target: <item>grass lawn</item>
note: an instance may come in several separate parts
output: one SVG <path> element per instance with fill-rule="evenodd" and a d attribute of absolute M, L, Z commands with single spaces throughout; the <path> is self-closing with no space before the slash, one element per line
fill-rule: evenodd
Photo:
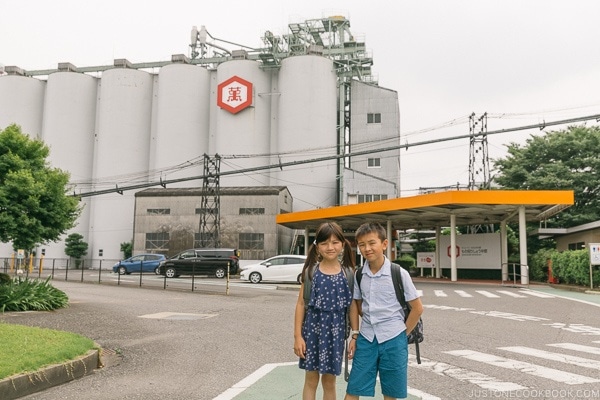
<path fill-rule="evenodd" d="M 0 322 L 0 379 L 13 375 L 25 372 L 33 372 L 45 366 L 70 360 L 85 354 L 96 347 L 95 343 L 90 339 L 73 333 L 48 329 L 9 324 Z"/>

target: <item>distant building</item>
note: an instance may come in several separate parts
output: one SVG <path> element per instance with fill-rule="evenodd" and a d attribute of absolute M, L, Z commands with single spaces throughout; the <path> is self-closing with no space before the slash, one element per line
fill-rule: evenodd
<path fill-rule="evenodd" d="M 579 250 L 586 249 L 590 243 L 600 243 L 600 221 L 596 221 L 589 223 L 567 228 L 540 228 L 533 232 L 543 238 L 553 237 L 556 242 L 556 248 L 558 251 L 573 250 Z"/>
<path fill-rule="evenodd" d="M 268 258 L 275 255 L 289 253 L 292 236 L 295 231 L 275 224 L 275 215 L 292 211 L 293 199 L 286 187 L 228 187 L 220 189 L 220 234 L 221 247 L 240 249 L 240 258 L 255 260 Z M 176 188 L 172 189 L 147 189 L 135 193 L 135 215 L 133 232 L 134 242 L 134 253 L 159 253 L 171 256 L 185 249 L 202 247 L 200 239 L 200 217 L 204 211 L 201 206 L 202 189 L 194 188 Z"/>
<path fill-rule="evenodd" d="M 182 55 L 173 55 L 171 61 L 132 63 L 125 59 L 114 60 L 114 66 L 82 67 L 62 62 L 53 70 L 30 71 L 14 66 L 6 66 L 6 75 L 0 76 L 0 130 L 15 122 L 30 136 L 41 139 L 50 147 L 49 163 L 70 173 L 73 193 L 82 196 L 83 212 L 71 232 L 80 233 L 88 244 L 90 258 L 118 259 L 122 257 L 120 245 L 133 239 L 135 202 L 147 197 L 135 197 L 135 191 L 145 187 L 196 188 L 202 185 L 203 156 L 220 156 L 220 187 L 286 187 L 294 201 L 294 211 L 373 201 L 399 196 L 400 157 L 398 93 L 378 86 L 371 73 L 372 62 L 364 41 L 349 32 L 350 23 L 345 17 L 335 16 L 290 24 L 290 33 L 284 39 L 265 33 L 266 48 L 253 51 L 237 50 L 213 55 L 204 40 L 207 34 L 194 28 L 192 59 Z M 65 258 L 63 242 L 40 245 L 47 258 Z M 265 253 L 288 251 L 293 239 L 288 243 L 266 244 Z M 11 252 L 11 244 L 0 244 L 0 256 Z M 162 208 L 177 208 L 164 202 L 175 199 L 168 196 L 160 199 Z M 236 208 L 254 208 L 252 204 L 244 205 L 245 197 L 240 197 Z M 136 236 L 134 252 L 144 250 L 141 239 Z M 231 210 L 220 209 L 223 215 L 233 215 Z M 165 220 L 174 216 L 163 215 L 157 218 Z"/>

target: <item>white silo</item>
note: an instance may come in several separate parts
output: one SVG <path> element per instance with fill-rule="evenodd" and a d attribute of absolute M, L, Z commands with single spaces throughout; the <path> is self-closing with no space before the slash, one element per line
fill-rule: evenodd
<path fill-rule="evenodd" d="M 235 158 L 224 157 L 221 161 L 220 168 L 221 172 L 233 171 L 267 165 L 269 161 L 271 128 L 271 103 L 273 95 L 271 85 L 271 73 L 260 69 L 257 62 L 248 60 L 232 60 L 219 65 L 217 69 L 216 91 L 211 99 L 211 104 L 216 107 L 216 129 L 210 132 L 215 132 L 210 138 L 210 155 L 218 154 L 222 156 L 235 156 Z M 242 175 L 238 174 L 221 176 L 220 181 L 220 186 L 262 186 L 271 184 L 268 171 L 249 172 Z M 229 109 L 218 105 L 219 100 L 226 103 L 233 100 Z M 243 109 L 237 109 L 236 98 L 241 100 Z"/>
<path fill-rule="evenodd" d="M 16 124 L 21 127 L 22 132 L 34 138 L 40 138 L 42 127 L 42 111 L 43 107 L 46 82 L 34 78 L 15 75 L 5 75 L 0 77 L 0 111 L 0 129 L 5 129 L 8 125 Z"/>
<path fill-rule="evenodd" d="M 128 69 L 112 69 L 104 72 L 100 84 L 93 174 L 95 190 L 111 189 L 146 182 L 149 160 L 153 86 L 153 76 L 143 71 Z M 111 259 L 121 259 L 120 243 L 131 241 L 133 236 L 134 190 L 128 190 L 118 194 L 105 194 L 94 196 L 91 201 L 90 236 L 91 254 L 94 258 Z"/>
<path fill-rule="evenodd" d="M 93 154 L 97 98 L 98 79 L 88 75 L 71 72 L 56 72 L 48 76 L 44 106 L 42 133 L 42 138 L 50 149 L 49 162 L 54 167 L 70 172 L 70 181 L 73 186 L 73 192 L 86 192 L 91 189 L 90 184 L 92 180 Z M 83 235 L 85 241 L 88 241 L 89 219 L 89 198 L 84 198 L 81 203 L 83 209 L 75 227 L 62 237 L 75 232 Z M 63 258 L 67 257 L 64 252 L 64 242 L 39 246 L 45 250 L 46 258 Z"/>
<path fill-rule="evenodd" d="M 158 79 L 156 115 L 156 125 L 154 131 L 154 156 L 150 161 L 150 169 L 157 171 L 156 180 L 161 177 L 165 180 L 199 176 L 203 175 L 203 154 L 208 153 L 210 85 L 210 72 L 202 67 L 185 64 L 171 64 L 161 68 L 158 75 Z M 193 187 L 202 186 L 202 181 L 194 180 L 177 183 L 172 185 L 178 187 Z"/>
<path fill-rule="evenodd" d="M 2 75 L 0 79 L 0 130 L 4 130 L 7 127 L 13 124 L 19 125 L 23 133 L 33 138 L 39 138 L 41 135 L 42 123 L 42 112 L 44 100 L 44 95 L 46 83 L 38 79 L 15 75 Z M 12 243 L 0 243 L 0 257 L 10 257 L 13 252 Z"/>
<path fill-rule="evenodd" d="M 279 74 L 279 89 L 281 93 L 279 107 L 279 122 L 278 135 L 273 141 L 282 162 L 288 162 L 335 155 L 337 146 L 336 115 L 337 106 L 336 77 L 332 60 L 314 55 L 303 55 L 284 59 Z M 277 182 L 271 182 L 276 185 L 284 185 L 288 187 L 293 198 L 295 211 L 335 205 L 336 199 L 337 160 L 333 160 L 284 168 L 276 171 Z"/>

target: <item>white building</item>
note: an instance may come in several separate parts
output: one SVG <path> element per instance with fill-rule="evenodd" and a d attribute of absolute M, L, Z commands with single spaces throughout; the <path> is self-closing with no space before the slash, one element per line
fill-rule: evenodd
<path fill-rule="evenodd" d="M 350 33 L 348 20 L 342 16 L 290 24 L 291 33 L 277 40 L 268 31 L 263 39 L 270 45 L 256 53 L 239 50 L 216 56 L 210 53 L 204 28 L 196 33 L 192 58 L 174 54 L 171 62 L 132 64 L 120 58 L 111 66 L 88 68 L 61 63 L 56 70 L 32 71 L 6 66 L 7 75 L 0 76 L 0 130 L 15 122 L 29 135 L 43 140 L 51 147 L 50 163 L 70 172 L 74 192 L 81 196 L 85 208 L 73 232 L 81 233 L 90 245 L 89 257 L 115 259 L 121 258 L 120 244 L 133 240 L 135 192 L 148 187 L 202 187 L 203 155 L 220 155 L 220 187 L 287 187 L 294 200 L 294 211 L 396 197 L 399 192 L 399 114 L 397 92 L 377 86 L 370 73 L 372 61 L 367 55 L 365 44 Z M 40 245 L 49 258 L 65 258 L 63 242 Z M 7 255 L 12 251 L 10 244 L 1 244 L 0 253 Z M 348 157 L 357 150 L 361 155 Z"/>

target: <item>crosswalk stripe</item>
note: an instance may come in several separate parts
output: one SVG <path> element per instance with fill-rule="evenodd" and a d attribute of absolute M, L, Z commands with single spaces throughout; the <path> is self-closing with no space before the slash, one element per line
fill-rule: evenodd
<path fill-rule="evenodd" d="M 600 355 L 600 348 L 596 347 L 582 345 L 571 343 L 556 343 L 554 344 L 548 344 L 548 346 L 550 346 L 564 349 L 571 350 L 588 353 L 591 354 Z"/>
<path fill-rule="evenodd" d="M 449 351 L 445 353 L 484 363 L 498 367 L 517 371 L 563 383 L 571 385 L 600 382 L 600 379 L 597 379 L 541 366 L 534 364 L 510 359 L 493 355 L 470 350 L 459 350 L 455 351 Z"/>
<path fill-rule="evenodd" d="M 476 290 L 476 292 L 485 296 L 485 297 L 492 298 L 498 298 L 501 297 L 488 291 L 482 290 Z"/>
<path fill-rule="evenodd" d="M 409 387 L 408 385 L 407 392 L 411 395 L 417 397 L 422 400 L 440 400 L 442 399 L 438 397 L 427 393 L 417 389 Z"/>
<path fill-rule="evenodd" d="M 418 297 L 423 297 L 424 293 L 423 290 L 417 290 Z"/>
<path fill-rule="evenodd" d="M 494 377 L 483 374 L 478 372 L 472 371 L 441 362 L 434 361 L 421 357 L 422 364 L 417 364 L 415 356 L 411 354 L 409 357 L 409 366 L 439 375 L 470 383 L 478 386 L 484 389 L 501 392 L 506 392 L 510 391 L 527 389 L 527 387 L 511 382 L 501 381 Z"/>
<path fill-rule="evenodd" d="M 473 297 L 472 295 L 464 291 L 460 290 L 455 290 L 455 294 L 456 292 L 459 296 L 464 297 Z"/>
<path fill-rule="evenodd" d="M 434 290 L 434 292 L 435 296 L 440 297 L 447 297 L 447 294 L 442 290 Z"/>
<path fill-rule="evenodd" d="M 521 295 L 510 291 L 500 290 L 499 289 L 498 293 L 500 293 L 516 298 L 525 298 L 528 296 Z"/>
<path fill-rule="evenodd" d="M 539 292 L 528 290 L 521 290 L 518 292 L 533 296 L 543 298 L 555 298 L 555 296 Z"/>
<path fill-rule="evenodd" d="M 556 353 L 520 346 L 513 346 L 511 347 L 501 347 L 498 349 L 526 355 L 537 357 L 553 361 L 557 361 L 582 367 L 600 370 L 600 361 L 574 356 Z"/>

